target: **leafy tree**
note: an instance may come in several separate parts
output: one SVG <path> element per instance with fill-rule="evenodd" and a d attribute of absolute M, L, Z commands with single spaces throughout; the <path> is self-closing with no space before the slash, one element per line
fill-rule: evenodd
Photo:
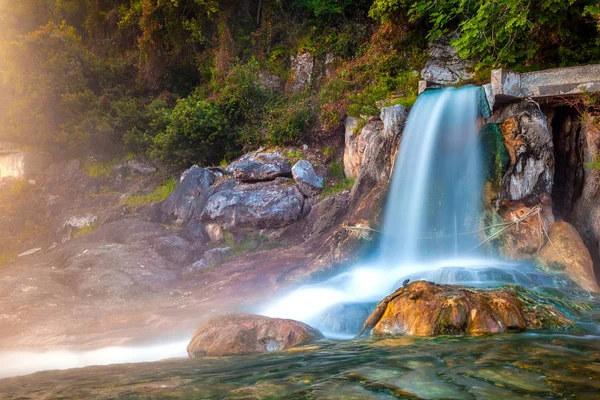
<path fill-rule="evenodd" d="M 375 0 L 370 11 L 371 16 L 380 20 L 390 20 L 406 14 L 412 22 L 425 22 L 429 28 L 428 39 L 434 39 L 444 35 L 460 34 L 453 42 L 462 57 L 478 60 L 480 66 L 505 66 L 535 68 L 541 66 L 562 65 L 593 61 L 600 59 L 600 51 L 595 44 L 598 33 L 595 21 L 585 15 L 593 13 L 593 4 L 597 5 L 597 0 L 423 0 L 416 1 L 399 0 Z"/>

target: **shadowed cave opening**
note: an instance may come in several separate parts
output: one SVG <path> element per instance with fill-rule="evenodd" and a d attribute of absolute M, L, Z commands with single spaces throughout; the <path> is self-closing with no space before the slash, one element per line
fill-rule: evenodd
<path fill-rule="evenodd" d="M 598 251 L 598 244 L 587 238 L 575 221 L 574 215 L 578 201 L 582 195 L 586 177 L 590 172 L 586 170 L 586 155 L 589 160 L 594 151 L 590 148 L 582 120 L 582 113 L 575 105 L 562 103 L 548 105 L 542 108 L 548 120 L 548 127 L 553 138 L 555 164 L 554 171 L 554 180 L 552 193 L 553 211 L 556 220 L 563 220 L 573 225 L 579 232 L 592 256 L 596 277 L 600 276 L 600 255 Z"/>

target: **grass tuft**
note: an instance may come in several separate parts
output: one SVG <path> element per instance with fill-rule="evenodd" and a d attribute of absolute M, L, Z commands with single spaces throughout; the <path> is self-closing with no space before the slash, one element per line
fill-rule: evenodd
<path fill-rule="evenodd" d="M 131 195 L 122 200 L 120 204 L 128 206 L 134 209 L 141 207 L 148 204 L 161 202 L 166 200 L 176 187 L 178 182 L 175 178 L 170 178 L 157 187 L 153 192 L 145 194 L 139 194 Z"/>

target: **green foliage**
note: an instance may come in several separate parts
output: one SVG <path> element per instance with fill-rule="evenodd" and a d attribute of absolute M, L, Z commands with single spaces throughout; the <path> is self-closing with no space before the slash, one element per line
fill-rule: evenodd
<path fill-rule="evenodd" d="M 332 161 L 334 162 L 331 162 L 328 169 L 329 169 L 329 174 L 332 178 L 336 180 L 340 180 L 345 178 L 344 168 L 342 164 L 341 163 L 337 161 Z"/>
<path fill-rule="evenodd" d="M 489 66 L 506 66 L 520 69 L 537 68 L 541 65 L 563 65 L 600 60 L 600 50 L 598 46 L 598 21 L 588 17 L 598 15 L 597 0 L 511 0 L 501 1 L 479 0 L 421 0 L 417 1 L 399 0 L 375 0 L 370 11 L 370 16 L 383 21 L 393 19 L 398 15 L 408 15 L 411 21 L 425 23 L 428 27 L 428 39 L 433 39 L 459 32 L 460 36 L 454 38 L 453 43 L 457 48 L 461 57 L 477 60 L 479 68 Z"/>
<path fill-rule="evenodd" d="M 107 179 L 111 177 L 112 173 L 112 169 L 119 160 L 114 160 L 110 162 L 94 162 L 85 166 L 85 169 L 89 177 L 100 179 Z"/>
<path fill-rule="evenodd" d="M 228 126 L 228 122 L 217 105 L 207 101 L 196 93 L 184 99 L 180 99 L 168 116 L 168 122 L 165 130 L 158 133 L 153 140 L 151 153 L 155 158 L 168 163 L 174 163 L 182 165 L 190 165 L 194 163 L 206 165 L 218 162 L 223 157 L 218 150 L 229 148 L 233 143 L 232 131 Z"/>
<path fill-rule="evenodd" d="M 348 190 L 352 189 L 354 184 L 354 180 L 350 178 L 346 178 L 330 186 L 326 180 L 324 190 L 321 196 L 328 196 Z"/>
<path fill-rule="evenodd" d="M 161 202 L 167 199 L 171 193 L 175 190 L 178 182 L 175 178 L 172 178 L 167 180 L 157 187 L 153 192 L 146 194 L 139 194 L 131 195 L 122 200 L 121 204 L 129 207 L 133 209 L 136 209 L 148 204 Z"/>
<path fill-rule="evenodd" d="M 311 103 L 308 99 L 296 101 L 283 101 L 268 112 L 265 118 L 264 126 L 267 137 L 267 142 L 274 145 L 296 145 L 300 143 L 316 120 L 315 112 Z"/>

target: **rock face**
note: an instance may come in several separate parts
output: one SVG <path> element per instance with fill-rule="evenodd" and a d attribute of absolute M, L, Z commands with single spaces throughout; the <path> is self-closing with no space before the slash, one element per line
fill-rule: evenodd
<path fill-rule="evenodd" d="M 215 224 L 228 231 L 239 229 L 259 229 L 284 227 L 298 220 L 301 214 L 304 201 L 304 197 L 292 181 L 280 177 L 276 181 L 251 184 L 235 184 L 217 192 L 210 197 L 200 219 L 208 224 Z"/>
<path fill-rule="evenodd" d="M 378 184 L 387 184 L 392 174 L 394 161 L 396 157 L 402 132 L 408 116 L 408 110 L 404 107 L 400 105 L 382 108 L 379 120 L 371 120 L 363 129 L 360 136 L 364 136 L 364 149 L 359 173 L 352 191 L 352 198 L 357 199 L 362 198 Z"/>
<path fill-rule="evenodd" d="M 464 80 L 472 78 L 472 74 L 466 71 L 470 64 L 468 61 L 463 60 L 459 57 L 455 48 L 449 44 L 449 40 L 444 38 L 436 40 L 430 44 L 428 54 L 429 58 L 421 72 L 422 79 L 432 82 L 443 84 L 454 84 Z"/>
<path fill-rule="evenodd" d="M 343 161 L 344 161 L 344 171 L 347 178 L 356 178 L 360 172 L 360 167 L 362 163 L 366 143 L 365 139 L 370 131 L 364 131 L 365 135 L 362 134 L 364 129 L 359 129 L 359 125 L 361 122 L 356 118 L 348 116 L 345 122 L 345 145 Z"/>
<path fill-rule="evenodd" d="M 291 78 L 290 87 L 292 91 L 299 91 L 307 88 L 311 84 L 315 61 L 314 57 L 310 53 L 306 52 L 291 57 Z"/>
<path fill-rule="evenodd" d="M 311 163 L 305 160 L 300 160 L 292 167 L 292 175 L 301 192 L 307 197 L 315 196 L 322 192 L 324 181 L 321 176 L 317 175 Z"/>
<path fill-rule="evenodd" d="M 374 336 L 390 336 L 403 335 L 428 336 L 450 334 L 464 334 L 477 335 L 493 333 L 518 332 L 526 329 L 569 328 L 575 324 L 552 306 L 539 304 L 532 307 L 521 302 L 516 295 L 506 290 L 485 290 L 446 285 L 438 285 L 423 281 L 418 281 L 399 289 L 380 303 L 364 324 L 363 333 L 370 333 Z"/>
<path fill-rule="evenodd" d="M 275 151 L 273 152 L 262 152 L 248 153 L 227 167 L 227 171 L 233 175 L 238 180 L 244 182 L 266 181 L 274 179 L 278 177 L 291 177 L 291 165 L 282 157 L 281 153 Z"/>
<path fill-rule="evenodd" d="M 535 101 L 527 100 L 506 106 L 492 117 L 493 122 L 499 123 L 510 158 L 510 164 L 507 172 L 504 176 L 498 200 L 500 204 L 515 201 L 523 201 L 531 205 L 542 203 L 543 197 L 549 197 L 552 189 L 554 170 L 554 153 L 552 136 L 548 130 L 546 118 Z"/>
<path fill-rule="evenodd" d="M 217 356 L 250 354 L 281 351 L 297 346 L 310 343 L 323 338 L 321 333 L 305 324 L 291 320 L 270 318 L 262 316 L 245 314 L 239 314 L 219 317 L 210 320 L 203 324 L 195 333 L 187 348 L 190 358 L 196 358 L 206 356 Z"/>
<path fill-rule="evenodd" d="M 211 171 L 197 166 L 193 166 L 182 174 L 179 184 L 167 199 L 162 205 L 162 211 L 169 216 L 175 218 L 178 223 L 185 223 L 191 218 L 194 210 L 197 209 L 202 210 L 208 199 L 209 191 L 210 186 L 213 184 L 215 177 Z"/>
<path fill-rule="evenodd" d="M 344 170 L 347 177 L 357 179 L 361 173 L 363 164 L 367 163 L 365 174 L 379 181 L 388 179 L 391 172 L 388 168 L 382 168 L 382 164 L 394 158 L 397 151 L 398 141 L 403 131 L 408 115 L 408 109 L 400 105 L 382 108 L 379 118 L 372 118 L 358 131 L 360 121 L 352 117 L 347 117 L 345 125 L 345 137 Z"/>
<path fill-rule="evenodd" d="M 185 274 L 192 274 L 212 267 L 220 263 L 226 259 L 233 250 L 229 247 L 224 247 L 222 248 L 217 248 L 210 250 L 206 251 L 203 255 L 201 259 L 193 263 L 190 267 L 186 269 Z"/>
<path fill-rule="evenodd" d="M 549 240 L 543 248 L 538 252 L 538 259 L 546 268 L 552 272 L 563 272 L 576 282 L 580 284 L 581 287 L 593 292 L 600 292 L 600 288 L 594 275 L 593 262 L 589 252 L 578 233 L 573 226 L 566 222 L 561 221 L 551 225 L 549 231 Z"/>

